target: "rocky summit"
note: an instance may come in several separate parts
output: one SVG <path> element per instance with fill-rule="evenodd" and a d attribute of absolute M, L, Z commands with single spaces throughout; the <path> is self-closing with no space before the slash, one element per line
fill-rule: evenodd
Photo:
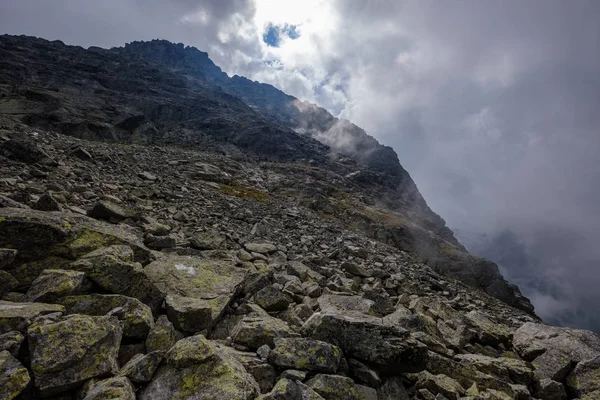
<path fill-rule="evenodd" d="M 544 325 L 535 314 L 530 302 L 502 277 L 495 263 L 470 255 L 427 204 L 394 152 L 354 125 L 267 85 L 223 73 L 201 50 L 164 41 L 136 42 L 114 49 L 82 48 L 30 37 L 0 36 L 0 399 L 294 399 L 380 399 L 600 399 L 600 338 L 592 332 Z"/>

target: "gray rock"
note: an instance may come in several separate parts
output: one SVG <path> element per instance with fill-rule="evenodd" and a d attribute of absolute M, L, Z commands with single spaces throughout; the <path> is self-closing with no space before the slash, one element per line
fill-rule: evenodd
<path fill-rule="evenodd" d="M 194 257 L 169 255 L 146 266 L 143 272 L 157 287 L 164 296 L 169 295 L 167 299 L 167 309 L 169 318 L 177 329 L 187 332 L 195 333 L 211 327 L 220 318 L 226 307 L 238 292 L 246 271 L 241 268 L 236 267 L 234 263 L 227 260 L 211 260 Z"/>
<path fill-rule="evenodd" d="M 307 371 L 302 371 L 293 369 L 290 369 L 283 371 L 280 376 L 280 379 L 289 379 L 293 381 L 298 381 L 302 382 L 306 379 L 307 373 Z"/>
<path fill-rule="evenodd" d="M 238 400 L 249 400 L 255 398 L 259 392 L 258 385 L 252 376 L 248 374 L 241 363 L 227 351 L 217 344 L 206 339 L 199 334 L 179 341 L 169 351 L 166 356 L 166 363 L 160 366 L 151 382 L 139 393 L 138 400 L 204 399 L 211 400 L 219 399 Z"/>
<path fill-rule="evenodd" d="M 539 388 L 536 393 L 536 397 L 541 399 L 550 400 L 567 400 L 567 394 L 563 384 L 559 382 L 554 381 L 550 379 L 542 379 L 539 383 Z"/>
<path fill-rule="evenodd" d="M 369 386 L 377 388 L 381 385 L 381 380 L 379 375 L 376 370 L 371 368 L 365 364 L 357 360 L 353 359 L 349 359 L 348 363 L 350 370 L 350 374 L 354 379 L 364 383 Z"/>
<path fill-rule="evenodd" d="M 145 339 L 154 325 L 151 309 L 137 299 L 120 295 L 110 295 L 90 294 L 92 295 L 70 296 L 59 299 L 58 303 L 64 305 L 68 314 L 81 314 L 95 316 L 111 315 L 116 317 L 124 323 L 123 330 L 123 336 L 141 339 Z"/>
<path fill-rule="evenodd" d="M 5 271 L 0 270 L 0 297 L 4 296 L 7 293 L 11 292 L 11 291 L 19 286 L 19 283 L 12 275 Z"/>
<path fill-rule="evenodd" d="M 255 302 L 264 309 L 269 312 L 274 311 L 280 311 L 285 310 L 292 301 L 292 299 L 281 291 L 273 286 L 267 286 L 255 294 L 254 299 Z"/>
<path fill-rule="evenodd" d="M 270 363 L 282 368 L 290 368 L 313 371 L 328 373 L 335 373 L 343 356 L 340 348 L 329 343 L 308 338 L 280 338 L 275 340 L 275 347 L 269 354 L 268 359 Z"/>
<path fill-rule="evenodd" d="M 225 243 L 225 237 L 217 234 L 202 232 L 196 234 L 190 238 L 190 245 L 194 248 L 198 250 L 214 250 L 222 248 Z"/>
<path fill-rule="evenodd" d="M 146 338 L 145 345 L 148 352 L 161 351 L 168 351 L 176 342 L 176 338 L 175 329 L 166 315 L 160 315 Z"/>
<path fill-rule="evenodd" d="M 532 362 L 536 370 L 535 373 L 542 379 L 546 378 L 562 382 L 575 363 L 600 355 L 600 337 L 590 331 L 576 329 L 556 327 L 547 325 L 527 322 L 514 333 L 513 345 L 518 354 L 524 359 Z"/>
<path fill-rule="evenodd" d="M 6 301 L 0 301 L 0 333 L 5 333 L 13 331 L 26 332 L 32 321 L 36 318 L 47 314 L 56 313 L 62 313 L 66 310 L 63 306 L 54 304 L 34 303 L 17 303 Z"/>
<path fill-rule="evenodd" d="M 352 379 L 337 375 L 318 374 L 306 382 L 307 385 L 322 397 L 327 400 L 358 400 L 363 397 L 361 391 L 358 390 Z"/>
<path fill-rule="evenodd" d="M 123 366 L 119 372 L 119 376 L 123 376 L 129 378 L 132 382 L 139 383 L 146 383 L 150 381 L 164 358 L 165 352 L 159 349 L 158 351 L 154 351 L 147 354 L 138 354 L 129 360 L 126 365 Z"/>
<path fill-rule="evenodd" d="M 374 303 L 373 301 L 360 296 L 335 295 L 333 294 L 325 294 L 318 298 L 318 303 L 322 312 L 337 312 L 341 313 L 350 312 L 357 312 L 369 315 L 372 315 Z"/>
<path fill-rule="evenodd" d="M 435 395 L 440 393 L 446 398 L 450 400 L 457 400 L 465 394 L 465 389 L 455 380 L 443 374 L 434 375 L 426 371 L 419 373 L 419 377 L 416 386 L 417 390 L 425 389 Z"/>
<path fill-rule="evenodd" d="M 115 377 L 95 382 L 90 385 L 83 398 L 83 400 L 105 400 L 109 399 L 130 400 L 134 400 L 136 399 L 134 387 L 126 377 Z"/>
<path fill-rule="evenodd" d="M 281 378 L 276 384 L 270 393 L 261 396 L 256 400 L 322 400 L 325 398 L 322 397 L 312 389 L 299 381 L 285 378 Z"/>
<path fill-rule="evenodd" d="M 245 246 L 244 247 L 248 252 L 252 253 L 267 254 L 271 254 L 276 252 L 277 251 L 277 247 L 275 245 L 267 243 L 247 243 L 243 245 Z"/>
<path fill-rule="evenodd" d="M 31 355 L 31 369 L 34 375 L 36 387 L 43 396 L 47 396 L 69 390 L 89 379 L 118 373 L 117 356 L 122 333 L 122 328 L 117 318 L 113 317 L 95 317 L 78 315 L 66 316 L 57 322 L 44 325 L 36 324 L 29 328 L 28 332 Z"/>
<path fill-rule="evenodd" d="M 500 344 L 509 344 L 513 336 L 512 329 L 504 325 L 499 324 L 495 322 L 487 315 L 479 311 L 471 311 L 464 316 L 468 324 L 472 326 L 477 332 L 478 339 L 482 344 L 487 345 L 496 346 Z"/>
<path fill-rule="evenodd" d="M 127 210 L 116 204 L 108 201 L 98 201 L 94 206 L 88 213 L 88 216 L 92 218 L 106 220 L 110 222 L 119 222 L 127 218 L 133 217 L 134 213 L 128 210 Z"/>
<path fill-rule="evenodd" d="M 27 293 L 27 300 L 33 302 L 54 302 L 61 297 L 85 293 L 91 289 L 90 283 L 85 277 L 85 273 L 76 271 L 60 270 L 44 270 L 32 283 Z"/>
<path fill-rule="evenodd" d="M 592 393 L 596 392 L 600 392 L 600 356 L 580 362 L 569 375 L 566 381 L 567 389 L 576 396 L 582 398 L 593 398 Z"/>
<path fill-rule="evenodd" d="M 389 378 L 378 388 L 377 392 L 379 400 L 409 400 L 409 396 L 400 377 L 395 376 Z"/>
<path fill-rule="evenodd" d="M 242 345 L 254 351 L 264 345 L 273 346 L 277 338 L 293 337 L 298 336 L 290 327 L 287 323 L 277 318 L 271 316 L 259 307 L 255 305 L 250 305 L 247 314 L 237 322 L 231 331 L 230 335 L 234 343 Z"/>
<path fill-rule="evenodd" d="M 0 351 L 9 351 L 14 357 L 18 357 L 21 346 L 24 340 L 24 336 L 20 332 L 16 331 L 11 331 L 13 332 L 8 332 L 0 335 Z"/>
<path fill-rule="evenodd" d="M 62 211 L 62 208 L 58 201 L 50 193 L 46 193 L 40 197 L 33 207 L 34 209 L 42 211 Z"/>
<path fill-rule="evenodd" d="M 392 370 L 396 372 L 418 372 L 424 370 L 428 358 L 427 347 L 411 338 L 409 332 L 401 328 L 384 324 L 383 319 L 358 314 L 316 313 L 305 322 L 301 331 L 307 336 L 334 344 L 340 347 L 346 355 L 376 365 L 380 368 Z"/>
<path fill-rule="evenodd" d="M 10 400 L 14 399 L 22 393 L 28 386 L 31 380 L 27 369 L 14 357 L 7 351 L 0 351 L 0 398 L 3 399 Z"/>

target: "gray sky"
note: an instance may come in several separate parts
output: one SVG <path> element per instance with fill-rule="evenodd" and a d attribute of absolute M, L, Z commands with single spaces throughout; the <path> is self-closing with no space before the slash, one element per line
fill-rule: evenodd
<path fill-rule="evenodd" d="M 536 269 L 534 278 L 560 285 L 563 294 L 558 299 L 532 288 L 524 287 L 543 317 L 562 315 L 575 308 L 595 312 L 600 302 L 600 171 L 597 165 L 600 135 L 600 2 L 579 0 L 412 1 L 276 0 L 143 0 L 0 0 L 0 26 L 5 33 L 34 35 L 84 46 L 121 46 L 128 41 L 161 38 L 193 45 L 207 52 L 226 72 L 270 83 L 303 100 L 312 101 L 353 122 L 395 150 L 430 204 L 469 245 L 482 233 L 493 234 L 506 228 L 515 231 L 542 267 Z M 261 41 L 266 25 L 296 24 L 299 39 L 283 38 L 276 49 Z M 562 322 L 600 329 L 599 325 L 573 315 Z M 506 274 L 519 282 L 528 272 L 511 267 Z"/>

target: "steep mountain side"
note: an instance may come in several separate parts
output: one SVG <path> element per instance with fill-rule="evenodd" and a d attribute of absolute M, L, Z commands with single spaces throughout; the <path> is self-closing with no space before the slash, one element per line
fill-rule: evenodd
<path fill-rule="evenodd" d="M 335 218 L 373 238 L 417 255 L 437 271 L 462 280 L 516 307 L 533 312 L 531 304 L 512 286 L 505 281 L 494 264 L 468 254 L 445 225 L 444 221 L 428 207 L 410 176 L 401 166 L 395 153 L 349 122 L 338 120 L 320 108 L 302 103 L 272 87 L 238 77 L 230 78 L 211 62 L 207 54 L 193 48 L 162 41 L 134 42 L 123 47 L 107 50 L 96 48 L 85 49 L 28 37 L 2 36 L 0 40 L 0 114 L 16 119 L 30 126 L 83 138 L 131 143 L 187 146 L 226 155 L 236 160 L 289 162 L 305 164 L 303 180 L 312 184 L 298 185 L 295 195 L 302 199 L 305 205 L 330 218 Z M 311 171 L 323 172 L 336 177 L 328 181 L 311 178 Z"/>

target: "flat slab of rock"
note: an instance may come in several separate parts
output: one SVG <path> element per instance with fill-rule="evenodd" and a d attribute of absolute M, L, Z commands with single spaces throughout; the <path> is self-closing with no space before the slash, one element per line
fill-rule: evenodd
<path fill-rule="evenodd" d="M 62 305 L 38 303 L 18 303 L 6 301 L 0 301 L 0 333 L 6 333 L 12 331 L 26 332 L 32 320 L 40 316 L 58 312 L 64 313 L 65 309 Z"/>
<path fill-rule="evenodd" d="M 0 208 L 0 229 L 3 233 L 0 237 L 0 247 L 7 247 L 18 250 L 15 262 L 19 263 L 43 259 L 51 255 L 73 260 L 96 249 L 118 244 L 126 244 L 132 248 L 135 261 L 146 263 L 155 258 L 130 228 L 125 226 L 108 224 L 85 216 L 75 214 L 55 212 L 51 213 L 36 210 L 15 208 Z"/>
<path fill-rule="evenodd" d="M 386 325 L 382 319 L 358 314 L 342 314 L 327 312 L 329 313 L 315 313 L 303 324 L 302 331 L 305 336 L 335 344 L 341 348 L 346 356 L 355 358 L 365 362 L 377 365 L 381 368 L 388 369 L 398 372 L 418 372 L 425 369 L 428 355 L 426 346 L 411 338 L 407 330 L 390 325 Z"/>
<path fill-rule="evenodd" d="M 275 347 L 269 354 L 268 359 L 270 363 L 282 368 L 289 368 L 329 373 L 336 373 L 343 354 L 340 348 L 329 343 L 308 338 L 280 338 L 275 340 Z"/>
<path fill-rule="evenodd" d="M 277 318 L 273 317 L 256 305 L 249 305 L 251 311 L 237 322 L 231 331 L 231 336 L 234 342 L 242 345 L 252 350 L 256 350 L 264 345 L 273 346 L 277 338 L 292 337 L 300 336 L 293 331 L 287 323 Z"/>
<path fill-rule="evenodd" d="M 113 375 L 118 372 L 117 357 L 122 334 L 122 326 L 116 317 L 97 317 L 78 315 L 66 316 L 58 322 L 42 325 L 35 324 L 29 328 L 28 332 L 31 355 L 31 369 L 35 377 L 35 384 L 42 396 L 47 396 L 72 389 L 91 378 Z"/>
<path fill-rule="evenodd" d="M 328 294 L 324 294 L 318 298 L 318 304 L 322 312 L 335 311 L 342 313 L 351 311 L 366 314 L 368 315 L 373 312 L 373 309 L 375 302 L 360 296 L 351 296 Z"/>
<path fill-rule="evenodd" d="M 214 400 L 218 399 L 237 400 L 247 400 L 254 399 L 259 393 L 258 385 L 254 379 L 237 359 L 219 345 L 199 335 L 179 340 L 166 355 L 166 362 L 159 368 L 151 382 L 144 388 L 138 396 L 139 400 L 168 400 L 175 399 Z"/>
<path fill-rule="evenodd" d="M 140 301 L 134 298 L 120 295 L 112 295 L 90 294 L 92 295 L 68 296 L 57 301 L 65 307 L 67 314 L 81 314 L 95 316 L 111 315 L 116 317 L 124 323 L 123 335 L 134 338 L 145 339 L 154 325 L 154 321 L 151 309 Z"/>
<path fill-rule="evenodd" d="M 351 378 L 335 375 L 318 374 L 305 383 L 307 385 L 326 400 L 358 400 L 364 398 L 362 392 L 358 390 L 357 386 Z"/>
<path fill-rule="evenodd" d="M 169 318 L 176 328 L 188 332 L 194 333 L 210 328 L 223 312 L 225 308 L 240 289 L 240 285 L 244 279 L 246 270 L 236 267 L 234 263 L 224 260 L 214 260 L 185 256 L 169 256 L 153 262 L 144 268 L 144 273 L 167 298 L 167 304 Z"/>
<path fill-rule="evenodd" d="M 28 385 L 31 379 L 27 370 L 22 364 L 7 351 L 0 351 L 0 399 L 12 400 L 16 398 Z"/>

